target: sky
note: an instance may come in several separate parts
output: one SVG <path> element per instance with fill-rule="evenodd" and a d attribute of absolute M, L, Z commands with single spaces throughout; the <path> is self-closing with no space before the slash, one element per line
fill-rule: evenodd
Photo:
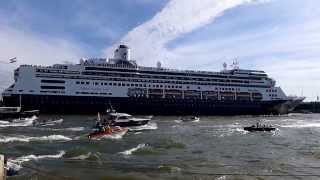
<path fill-rule="evenodd" d="M 22 64 L 50 65 L 67 61 L 77 63 L 80 58 L 99 57 L 111 57 L 115 47 L 121 44 L 127 44 L 131 49 L 133 58 L 138 64 L 148 66 L 155 66 L 159 60 L 164 67 L 180 69 L 220 71 L 224 62 L 231 64 L 236 59 L 242 69 L 256 69 L 266 71 L 288 95 L 306 96 L 308 100 L 315 100 L 320 93 L 320 0 L 180 0 L 119 0 L 115 1 L 95 0 L 90 1 L 82 0 L 67 1 L 63 0 L 54 0 L 50 1 L 34 0 L 23 1 L 17 0 L 0 0 L 0 62 L 6 61 L 13 57 L 17 57 L 19 63 L 13 64 L 0 63 L 0 90 L 1 91 L 12 83 L 13 69 Z"/>

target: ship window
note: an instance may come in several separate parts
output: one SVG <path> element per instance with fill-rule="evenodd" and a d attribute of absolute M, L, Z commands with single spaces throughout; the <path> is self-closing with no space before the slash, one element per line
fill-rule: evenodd
<path fill-rule="evenodd" d="M 164 85 L 160 85 L 161 89 L 163 86 Z"/>
<path fill-rule="evenodd" d="M 103 85 L 103 83 L 100 84 Z"/>
<path fill-rule="evenodd" d="M 65 89 L 65 87 L 61 86 L 41 86 L 42 89 Z"/>
<path fill-rule="evenodd" d="M 112 86 L 112 83 L 109 83 L 110 86 Z"/>
<path fill-rule="evenodd" d="M 146 84 L 142 85 L 145 87 L 146 87 Z"/>
<path fill-rule="evenodd" d="M 84 84 L 84 82 L 81 82 L 81 84 Z"/>
<path fill-rule="evenodd" d="M 116 83 L 113 83 L 114 86 L 116 86 Z"/>
<path fill-rule="evenodd" d="M 95 85 L 98 85 L 98 82 L 95 82 Z"/>
<path fill-rule="evenodd" d="M 81 82 L 77 81 L 76 84 L 79 84 Z"/>
<path fill-rule="evenodd" d="M 142 87 L 142 84 L 139 84 L 139 87 Z"/>
<path fill-rule="evenodd" d="M 89 85 L 89 82 L 86 82 L 87 85 Z"/>
<path fill-rule="evenodd" d="M 187 89 L 189 89 L 189 86 L 187 86 Z"/>
<path fill-rule="evenodd" d="M 121 86 L 121 83 L 118 83 L 118 86 Z"/>
<path fill-rule="evenodd" d="M 138 87 L 138 84 L 135 84 L 136 87 Z"/>

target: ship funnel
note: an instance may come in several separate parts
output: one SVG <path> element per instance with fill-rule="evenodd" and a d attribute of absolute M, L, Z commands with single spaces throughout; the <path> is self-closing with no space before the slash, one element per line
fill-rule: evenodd
<path fill-rule="evenodd" d="M 129 61 L 131 59 L 130 54 L 130 48 L 128 46 L 124 45 L 121 45 L 115 50 L 114 55 L 114 59 L 123 60 Z"/>

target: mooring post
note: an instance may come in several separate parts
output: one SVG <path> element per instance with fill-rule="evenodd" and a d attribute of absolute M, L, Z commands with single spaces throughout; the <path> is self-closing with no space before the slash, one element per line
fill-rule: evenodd
<path fill-rule="evenodd" d="M 5 175 L 6 177 L 5 170 L 5 164 L 4 155 L 0 155 L 0 180 L 4 180 L 6 179 Z"/>

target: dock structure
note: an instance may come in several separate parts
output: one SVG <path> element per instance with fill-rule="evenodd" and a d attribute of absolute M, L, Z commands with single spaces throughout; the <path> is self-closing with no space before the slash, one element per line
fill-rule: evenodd
<path fill-rule="evenodd" d="M 307 112 L 314 113 L 320 113 L 320 102 L 318 101 L 314 101 L 316 102 L 306 102 L 302 103 L 296 107 L 294 111 L 296 112 L 300 112 L 307 113 Z"/>
<path fill-rule="evenodd" d="M 5 166 L 5 162 L 4 155 L 0 155 L 0 180 L 5 180 L 6 179 Z"/>

